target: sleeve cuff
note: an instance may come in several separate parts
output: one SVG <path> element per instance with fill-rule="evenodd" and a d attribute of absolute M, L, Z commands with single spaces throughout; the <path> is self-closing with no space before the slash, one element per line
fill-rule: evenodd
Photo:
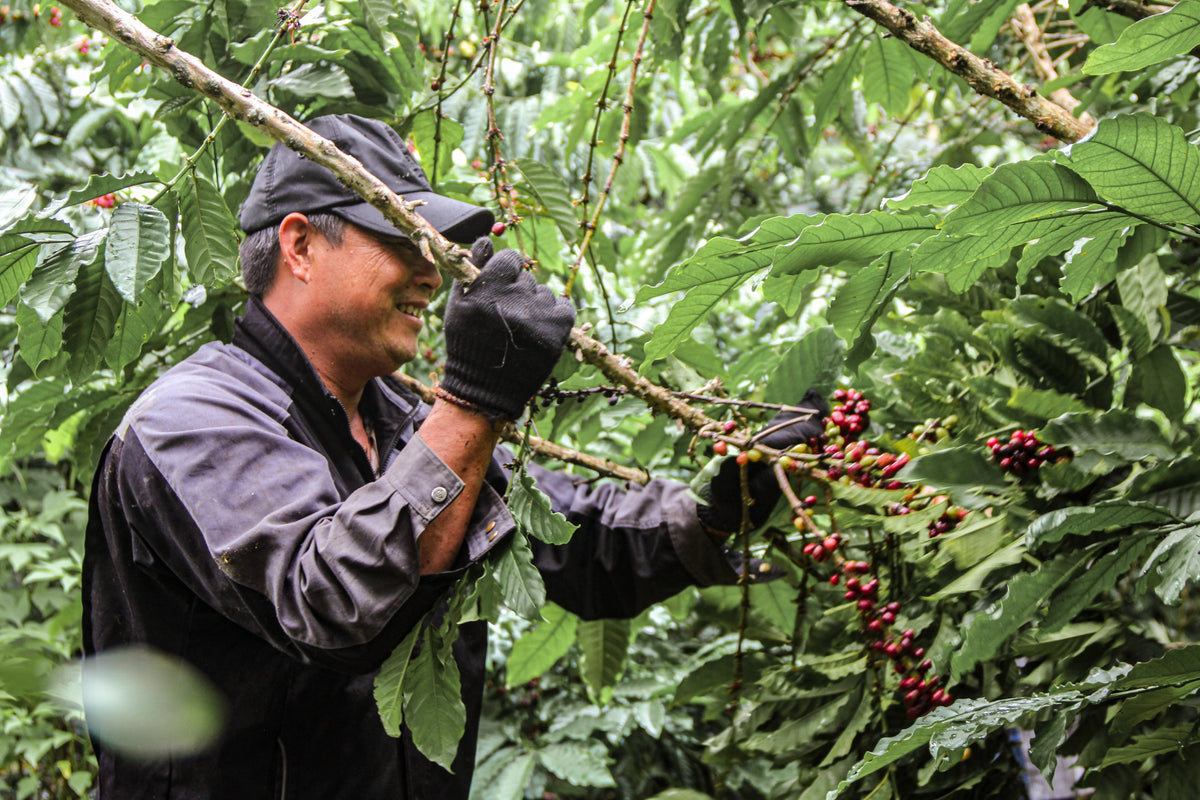
<path fill-rule="evenodd" d="M 413 436 L 398 455 L 395 461 L 385 472 L 383 477 L 408 504 L 413 513 L 418 516 L 427 524 L 445 509 L 462 491 L 464 483 L 428 446 L 419 436 Z"/>

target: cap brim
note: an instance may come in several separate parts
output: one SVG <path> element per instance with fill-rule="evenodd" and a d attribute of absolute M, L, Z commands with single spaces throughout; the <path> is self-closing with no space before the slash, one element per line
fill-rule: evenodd
<path fill-rule="evenodd" d="M 490 210 L 431 192 L 412 192 L 404 195 L 405 201 L 425 201 L 415 211 L 448 240 L 461 244 L 469 244 L 478 238 L 489 234 L 495 218 Z M 363 202 L 352 205 L 335 207 L 328 210 L 359 226 L 384 236 L 399 237 L 404 236 L 377 208 Z"/>

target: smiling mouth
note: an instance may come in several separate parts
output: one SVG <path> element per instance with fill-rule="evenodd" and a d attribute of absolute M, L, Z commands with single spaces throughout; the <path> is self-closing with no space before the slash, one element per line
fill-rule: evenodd
<path fill-rule="evenodd" d="M 412 304 L 397 304 L 396 308 L 404 313 L 420 318 L 422 314 L 423 308 L 424 307 Z"/>

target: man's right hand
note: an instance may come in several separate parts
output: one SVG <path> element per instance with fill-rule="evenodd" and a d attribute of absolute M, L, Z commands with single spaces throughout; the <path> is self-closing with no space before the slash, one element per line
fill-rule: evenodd
<path fill-rule="evenodd" d="M 525 268 L 526 260 L 517 250 L 507 249 L 493 255 L 491 241 L 481 237 L 472 249 L 472 258 L 482 271 L 469 286 L 454 282 L 445 318 L 447 357 L 442 390 L 492 418 L 513 420 L 520 416 L 526 403 L 548 378 L 564 348 L 575 320 L 575 310 L 568 299 L 555 295 L 548 287 L 540 285 Z"/>

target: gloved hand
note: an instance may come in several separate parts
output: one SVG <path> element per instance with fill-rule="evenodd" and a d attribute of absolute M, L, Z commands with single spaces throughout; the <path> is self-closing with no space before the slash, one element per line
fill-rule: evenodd
<path fill-rule="evenodd" d="M 708 505 L 698 506 L 698 516 L 703 524 L 714 531 L 732 533 L 740 530 L 742 522 L 742 503 L 740 467 L 733 458 L 729 458 L 721 466 L 717 474 L 710 482 L 705 499 Z M 815 409 L 817 413 L 805 420 L 802 414 L 784 411 L 776 415 L 764 428 L 772 428 L 792 420 L 798 421 L 771 433 L 759 440 L 760 444 L 780 450 L 784 450 L 820 435 L 824 429 L 824 417 L 830 413 L 829 406 L 821 395 L 813 389 L 809 389 L 797 406 Z M 776 478 L 769 465 L 752 462 L 747 465 L 749 490 L 754 502 L 750 505 L 751 524 L 757 528 L 766 521 L 781 494 Z"/>
<path fill-rule="evenodd" d="M 569 300 L 555 295 L 548 287 L 540 285 L 523 267 L 527 261 L 517 250 L 507 249 L 493 255 L 492 243 L 483 236 L 472 247 L 472 259 L 482 271 L 474 282 L 465 287 L 456 281 L 452 289 L 444 322 L 447 356 L 442 390 L 494 419 L 518 419 L 526 403 L 550 375 L 568 339 L 576 315 Z"/>

